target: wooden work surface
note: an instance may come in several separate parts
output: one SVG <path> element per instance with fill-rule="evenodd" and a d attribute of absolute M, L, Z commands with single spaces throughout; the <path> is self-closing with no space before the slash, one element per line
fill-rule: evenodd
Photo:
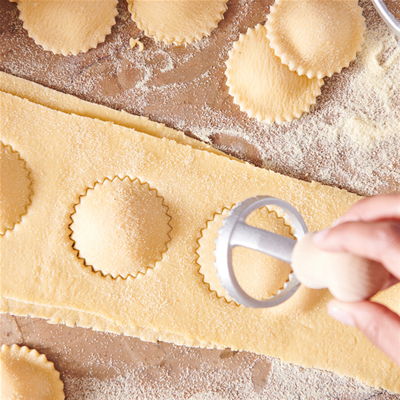
<path fill-rule="evenodd" d="M 354 150 L 337 141 L 338 154 L 332 159 L 332 148 L 315 141 L 302 148 L 301 157 L 284 153 L 285 141 L 282 134 L 291 127 L 271 129 L 249 118 L 235 105 L 226 85 L 225 62 L 233 42 L 250 27 L 265 22 L 272 0 L 230 0 L 224 19 L 210 37 L 197 44 L 186 46 L 167 46 L 145 36 L 130 18 L 125 1 L 120 1 L 117 23 L 104 43 L 84 54 L 66 57 L 46 52 L 32 40 L 22 26 L 16 4 L 1 0 L 0 5 L 0 70 L 94 102 L 140 115 L 184 131 L 188 135 L 207 140 L 219 148 L 245 160 L 300 179 L 317 180 L 362 194 L 400 191 L 400 140 L 380 142 L 366 150 L 365 156 L 373 157 L 390 150 L 392 157 L 390 171 L 384 165 L 372 175 L 364 175 L 363 164 L 350 163 Z M 26 345 L 43 353 L 54 362 L 64 381 L 67 399 L 122 399 L 143 398 L 272 399 L 400 399 L 400 395 L 393 395 L 381 390 L 366 387 L 352 379 L 343 378 L 331 373 L 282 364 L 278 360 L 245 352 L 193 349 L 162 343 L 146 343 L 137 339 L 79 328 L 47 324 L 44 320 L 2 315 L 1 343 Z M 338 95 L 341 83 L 339 77 L 326 78 L 322 95 L 311 113 L 311 117 Z M 369 24 L 382 23 L 368 0 L 363 0 L 364 12 Z M 140 38 L 146 49 L 141 53 L 129 47 L 130 37 Z M 393 13 L 400 19 L 400 2 L 387 2 Z M 341 74 L 352 75 L 351 67 Z M 359 184 L 349 178 L 358 176 Z"/>

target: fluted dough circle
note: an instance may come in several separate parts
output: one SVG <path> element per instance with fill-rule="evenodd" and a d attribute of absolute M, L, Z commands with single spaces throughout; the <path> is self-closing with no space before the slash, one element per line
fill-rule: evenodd
<path fill-rule="evenodd" d="M 226 73 L 229 92 L 234 98 L 234 102 L 239 105 L 241 110 L 246 112 L 250 116 L 269 123 L 276 122 L 291 121 L 295 118 L 299 118 L 304 112 L 308 112 L 310 108 L 316 101 L 316 97 L 321 94 L 322 79 L 315 78 L 311 79 L 305 76 L 300 76 L 295 72 L 290 71 L 274 54 L 267 39 L 265 26 L 258 25 L 253 29 L 249 29 L 245 35 L 241 34 L 239 40 L 233 44 L 233 48 L 229 53 Z"/>
<path fill-rule="evenodd" d="M 145 31 L 146 35 L 152 36 L 159 41 L 163 41 L 168 44 L 189 44 L 195 41 L 201 40 L 204 36 L 208 36 L 211 32 L 218 24 L 227 8 L 226 4 L 228 0 L 170 0 L 166 1 L 162 0 L 158 1 L 150 0 L 128 0 L 128 7 L 133 19 L 137 24 L 140 29 Z"/>
<path fill-rule="evenodd" d="M 91 266 L 94 271 L 99 271 L 104 275 L 110 275 L 114 278 L 119 276 L 125 279 L 128 275 L 136 277 L 139 272 L 144 273 L 150 267 L 154 267 L 156 262 L 162 259 L 162 253 L 167 250 L 167 243 L 170 239 L 169 235 L 171 218 L 167 214 L 168 209 L 163 203 L 163 198 L 158 196 L 155 189 L 150 189 L 148 185 L 140 183 L 138 179 L 133 181 L 127 177 L 121 179 L 117 177 L 111 181 L 107 179 L 102 183 L 96 183 L 93 189 L 88 189 L 86 194 L 80 198 L 80 203 L 75 206 L 76 211 L 71 217 L 73 222 L 70 226 L 75 249 L 79 252 L 78 256 L 84 259 L 86 265 Z"/>
<path fill-rule="evenodd" d="M 1 142 L 1 179 L 0 183 L 1 187 L 0 206 L 1 223 L 0 228 L 0 234 L 4 235 L 7 230 L 12 230 L 16 224 L 21 221 L 21 216 L 25 215 L 30 202 L 31 192 L 31 182 L 28 169 L 26 167 L 25 161 L 21 159 L 18 153 L 12 150 L 10 146 L 6 146 Z"/>
<path fill-rule="evenodd" d="M 111 28 L 115 23 L 115 18 L 117 14 L 117 0 L 98 0 L 92 1 L 60 0 L 54 1 L 18 0 L 18 8 L 20 12 L 20 19 L 24 22 L 24 27 L 28 32 L 29 36 L 34 39 L 36 43 L 40 45 L 46 50 L 65 55 L 76 55 L 81 52 L 87 52 L 89 49 L 94 48 L 100 43 L 104 41 L 106 36 L 111 33 Z"/>
<path fill-rule="evenodd" d="M 291 269 L 290 265 L 279 260 L 268 256 L 256 251 L 241 247 L 236 247 L 233 251 L 233 265 L 235 274 L 239 283 L 245 292 L 254 298 L 260 300 L 266 299 L 277 293 L 288 279 Z M 197 252 L 199 256 L 198 261 L 200 266 L 199 273 L 204 276 L 204 282 L 209 285 L 211 291 L 216 292 L 219 297 L 223 297 L 228 301 L 233 301 L 221 284 L 217 274 L 214 252 L 215 248 L 215 241 L 218 236 L 218 229 L 222 226 L 224 218 L 228 216 L 229 210 L 225 209 L 221 214 L 216 214 L 213 220 L 208 222 L 207 227 L 202 231 L 202 235 Z M 291 232 L 291 228 L 286 224 L 284 219 L 278 216 L 276 212 L 270 211 L 265 207 L 251 212 L 246 221 L 247 224 L 276 233 L 289 238 L 294 238 Z"/>
<path fill-rule="evenodd" d="M 287 65 L 291 71 L 296 71 L 300 75 L 306 75 L 310 78 L 316 77 L 321 78 L 332 75 L 339 72 L 350 63 L 361 49 L 365 27 L 362 12 L 362 8 L 358 6 L 358 0 L 296 0 L 277 0 L 268 17 L 267 28 L 267 36 L 270 41 L 270 45 L 283 64 Z"/>
<path fill-rule="evenodd" d="M 63 384 L 60 378 L 59 372 L 54 368 L 54 364 L 48 361 L 45 355 L 41 355 L 35 350 L 30 350 L 27 346 L 21 347 L 14 344 L 10 347 L 3 345 L 0 352 L 1 368 L 1 394 L 0 398 L 6 400 L 16 400 L 20 399 L 39 400 L 62 400 L 65 398 L 63 390 Z"/>

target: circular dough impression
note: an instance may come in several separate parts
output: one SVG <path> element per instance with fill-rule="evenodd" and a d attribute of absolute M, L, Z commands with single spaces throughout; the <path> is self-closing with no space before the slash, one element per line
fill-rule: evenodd
<path fill-rule="evenodd" d="M 279 260 L 268 256 L 256 251 L 241 247 L 236 247 L 233 251 L 233 264 L 236 277 L 239 283 L 245 292 L 254 298 L 260 300 L 266 299 L 277 293 L 288 279 L 291 269 L 290 265 Z M 225 209 L 222 214 L 216 214 L 214 219 L 207 224 L 207 228 L 202 231 L 202 237 L 199 241 L 200 246 L 197 251 L 199 257 L 198 262 L 200 266 L 199 273 L 204 276 L 204 282 L 208 284 L 211 291 L 216 292 L 219 297 L 223 297 L 228 301 L 233 301 L 221 284 L 217 274 L 214 252 L 215 248 L 215 241 L 218 236 L 218 229 L 222 226 L 224 218 L 228 217 L 229 211 Z M 284 219 L 277 216 L 276 212 L 270 211 L 265 207 L 251 213 L 246 220 L 247 224 L 279 234 L 286 237 L 293 238 L 290 226 L 286 225 Z"/>
<path fill-rule="evenodd" d="M 356 54 L 360 51 L 365 27 L 362 12 L 362 8 L 358 6 L 358 0 L 307 0 L 297 1 L 289 0 L 277 0 L 268 17 L 267 28 L 267 34 L 271 47 L 284 64 L 288 66 L 290 70 L 295 71 L 300 75 L 306 75 L 310 78 L 316 77 L 321 78 L 340 72 L 344 67 L 348 67 L 350 62 L 356 58 Z"/>
<path fill-rule="evenodd" d="M 295 72 L 290 71 L 287 66 L 283 65 L 279 58 L 275 56 L 269 45 L 269 40 L 267 39 L 265 26 L 258 25 L 253 29 L 249 29 L 245 35 L 241 34 L 239 40 L 235 42 L 233 48 L 229 53 L 226 73 L 229 92 L 234 98 L 234 102 L 239 105 L 241 110 L 246 112 L 250 116 L 269 123 L 276 122 L 291 121 L 295 118 L 299 118 L 304 112 L 308 112 L 312 104 L 316 103 L 316 97 L 321 94 L 322 79 L 310 79 L 305 76 L 300 76 Z"/>
<path fill-rule="evenodd" d="M 10 347 L 3 345 L 1 348 L 0 358 L 1 364 L 1 394 L 0 398 L 6 400 L 16 400 L 20 399 L 39 400 L 62 400 L 65 398 L 63 390 L 63 384 L 60 378 L 59 372 L 55 370 L 53 363 L 48 361 L 45 355 L 41 355 L 35 350 L 31 350 L 25 346 L 21 348 L 15 344 Z"/>
<path fill-rule="evenodd" d="M 90 1 L 84 0 L 80 1 L 74 0 L 57 0 L 53 1 L 18 0 L 18 8 L 20 12 L 20 19 L 24 22 L 24 27 L 28 32 L 30 37 L 34 39 L 36 43 L 42 46 L 46 50 L 52 51 L 54 53 L 61 53 L 66 56 L 71 54 L 76 55 L 81 52 L 87 52 L 89 49 L 94 48 L 100 43 L 104 41 L 106 36 L 111 33 L 111 28 L 115 23 L 115 18 L 117 14 L 117 0 L 96 0 Z"/>
<path fill-rule="evenodd" d="M 125 279 L 128 275 L 136 277 L 139 272 L 145 273 L 147 268 L 155 266 L 156 261 L 161 260 L 163 252 L 167 251 L 167 243 L 170 239 L 168 234 L 171 229 L 169 223 L 171 219 L 167 214 L 168 208 L 163 205 L 163 198 L 157 195 L 156 190 L 152 189 L 146 184 L 141 184 L 138 179 L 132 181 L 126 176 L 123 180 L 117 177 L 111 181 L 107 179 L 101 184 L 97 182 L 93 189 L 88 189 L 86 194 L 80 198 L 80 203 L 75 207 L 76 213 L 71 216 L 73 223 L 69 226 L 73 233 L 71 237 L 75 242 L 74 247 L 79 253 L 79 257 L 84 259 L 86 265 L 91 266 L 94 271 L 99 271 L 104 275 L 110 275 L 114 278 L 119 276 Z"/>
<path fill-rule="evenodd" d="M 14 151 L 8 146 L 1 144 L 1 176 L 0 185 L 1 189 L 0 206 L 0 214 L 1 218 L 0 229 L 0 234 L 4 235 L 7 230 L 12 230 L 16 224 L 21 221 L 21 216 L 25 215 L 30 202 L 31 192 L 31 181 L 29 176 L 29 172 L 24 161 L 20 158 L 18 153 Z"/>
<path fill-rule="evenodd" d="M 189 44 L 195 41 L 201 40 L 204 36 L 208 36 L 211 32 L 218 24 L 227 8 L 226 4 L 228 0 L 170 0 L 166 1 L 162 0 L 157 1 L 151 0 L 128 0 L 128 7 L 133 19 L 137 24 L 140 29 L 145 31 L 146 35 L 154 37 L 158 41 L 163 41 L 168 44 Z"/>

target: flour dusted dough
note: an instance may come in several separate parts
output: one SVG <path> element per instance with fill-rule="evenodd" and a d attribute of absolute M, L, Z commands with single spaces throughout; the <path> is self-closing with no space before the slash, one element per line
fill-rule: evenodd
<path fill-rule="evenodd" d="M 154 122 L 145 117 L 133 115 L 123 111 L 118 111 L 82 100 L 74 96 L 65 94 L 40 85 L 5 73 L 0 71 L 0 90 L 45 106 L 55 110 L 70 114 L 74 114 L 97 119 L 104 121 L 110 121 L 115 124 L 119 125 L 160 138 L 167 138 L 175 141 L 181 144 L 188 145 L 196 149 L 204 150 L 240 161 L 233 157 L 228 156 L 207 144 L 187 136 L 182 132 L 167 127 L 163 124 Z"/>
<path fill-rule="evenodd" d="M 132 14 L 132 18 L 137 24 L 140 29 L 145 31 L 146 35 L 152 36 L 159 41 L 163 41 L 168 44 L 174 43 L 178 45 L 190 43 L 201 40 L 204 36 L 208 36 L 211 32 L 218 24 L 227 8 L 226 4 L 228 0 L 128 0 L 128 4 L 129 10 Z"/>
<path fill-rule="evenodd" d="M 145 117 L 133 115 L 122 111 L 118 111 L 99 105 L 87 102 L 71 95 L 64 94 L 32 82 L 5 73 L 0 71 L 0 90 L 27 99 L 35 103 L 44 105 L 52 109 L 56 110 L 106 121 L 111 121 L 115 124 L 129 128 L 160 138 L 167 138 L 188 146 L 210 152 L 242 162 L 204 143 L 186 136 L 183 132 L 168 128 L 163 124 L 154 122 Z M 2 299 L 1 310 L 11 314 L 24 316 L 29 315 L 48 319 L 50 323 L 61 323 L 71 326 L 77 325 L 101 331 L 106 331 L 139 337 L 146 341 L 155 342 L 159 340 L 187 346 L 215 348 L 224 348 L 209 342 L 200 342 L 194 339 L 189 339 L 176 334 L 135 326 L 120 327 L 113 322 L 99 316 L 81 311 L 68 310 L 49 306 L 39 306 L 34 304 Z"/>
<path fill-rule="evenodd" d="M 291 268 L 288 264 L 259 252 L 240 247 L 233 248 L 233 263 L 234 271 L 239 283 L 246 293 L 259 300 L 263 300 L 268 298 L 277 293 L 288 279 Z M 222 286 L 217 275 L 214 252 L 215 248 L 215 241 L 218 236 L 218 230 L 222 225 L 224 219 L 229 215 L 229 210 L 225 209 L 221 214 L 216 214 L 213 220 L 208 222 L 206 228 L 202 230 L 202 236 L 199 241 L 199 247 L 197 251 L 199 255 L 198 262 L 200 266 L 199 272 L 204 276 L 204 283 L 208 284 L 211 291 L 216 292 L 219 297 L 223 297 L 228 301 L 234 301 L 226 292 Z M 265 207 L 252 212 L 247 218 L 246 223 L 252 226 L 263 229 L 294 239 L 294 237 L 291 233 L 291 227 L 286 224 L 283 218 L 279 218 L 275 212 L 271 212 Z"/>
<path fill-rule="evenodd" d="M 393 391 L 399 391 L 400 370 L 355 329 L 344 326 L 326 315 L 326 303 L 331 297 L 327 291 L 315 291 L 301 287 L 291 299 L 274 309 L 256 310 L 236 306 L 214 296 L 203 283 L 198 268 L 196 251 L 201 231 L 207 221 L 224 208 L 257 194 L 267 194 L 285 199 L 299 209 L 311 231 L 328 226 L 358 200 L 357 196 L 329 187 L 299 181 L 204 151 L 197 150 L 166 139 L 160 139 L 110 123 L 55 111 L 8 94 L 1 93 L 2 115 L 7 115 L 2 127 L 2 141 L 18 150 L 30 166 L 35 187 L 35 201 L 18 229 L 0 238 L 4 255 L 2 262 L 3 297 L 8 302 L 35 304 L 33 310 L 50 307 L 49 313 L 61 309 L 71 311 L 71 318 L 82 312 L 82 319 L 91 314 L 97 318 L 87 319 L 94 323 L 107 320 L 120 327 L 137 327 L 177 335 L 188 341 L 247 350 L 270 355 L 306 366 L 332 370 Z M 128 176 L 146 182 L 164 198 L 171 220 L 171 241 L 159 265 L 134 279 L 108 279 L 83 267 L 72 246 L 68 226 L 76 204 L 84 190 L 108 176 Z M 398 285 L 378 295 L 377 299 L 399 313 L 398 297 L 400 289 Z M 12 252 L 13 247 L 24 245 L 26 252 Z M 50 151 L 42 151 L 44 142 Z M 40 263 L 35 254 L 41 254 Z"/>
<path fill-rule="evenodd" d="M 84 195 L 80 197 L 80 202 L 75 207 L 76 212 L 70 218 L 74 221 L 70 226 L 72 233 L 71 237 L 74 241 L 74 248 L 79 252 L 78 256 L 83 259 L 86 266 L 92 267 L 93 271 L 100 272 L 104 275 L 110 275 L 114 278 L 121 277 L 125 279 L 129 276 L 136 277 L 139 272 L 144 274 L 149 267 L 154 267 L 157 261 L 161 260 L 163 254 L 167 249 L 167 244 L 170 239 L 169 233 L 172 229 L 169 225 L 170 218 L 167 213 L 168 209 L 163 203 L 163 198 L 158 196 L 155 190 L 150 188 L 148 184 L 142 183 L 137 179 L 132 180 L 127 177 L 123 179 L 116 177 L 112 181 L 108 179 L 101 183 L 97 182 L 93 188 L 89 188 Z"/>
<path fill-rule="evenodd" d="M 291 71 L 295 71 L 300 75 L 305 75 L 309 78 L 331 76 L 349 65 L 361 48 L 365 26 L 361 8 L 356 0 L 276 0 L 268 17 L 267 28 L 267 35 L 271 47 L 284 64 L 288 66 Z"/>
<path fill-rule="evenodd" d="M 10 146 L 6 146 L 0 141 L 1 160 L 0 181 L 1 192 L 0 203 L 0 214 L 1 218 L 0 227 L 0 235 L 4 235 L 7 230 L 12 230 L 16 224 L 20 222 L 22 217 L 26 212 L 31 200 L 32 191 L 31 188 L 31 181 L 27 167 L 25 162 L 18 153 L 12 150 Z"/>
<path fill-rule="evenodd" d="M 246 112 L 250 116 L 269 123 L 276 122 L 290 121 L 301 116 L 304 112 L 308 112 L 310 108 L 316 101 L 316 97 L 320 95 L 323 80 L 315 78 L 310 79 L 305 76 L 300 76 L 295 72 L 290 71 L 274 54 L 269 45 L 269 41 L 266 36 L 266 28 L 260 24 L 253 29 L 249 29 L 245 35 L 241 34 L 239 40 L 233 44 L 233 48 L 229 53 L 226 73 L 229 92 L 234 98 L 234 102 L 239 105 L 241 110 Z"/>
<path fill-rule="evenodd" d="M 93 1 L 81 0 L 58 0 L 54 1 L 44 0 L 11 0 L 18 2 L 18 8 L 20 12 L 20 18 L 23 22 L 23 26 L 28 32 L 29 36 L 45 49 L 56 53 L 61 53 L 66 56 L 71 54 L 76 55 L 81 52 L 86 52 L 90 49 L 95 47 L 100 43 L 104 41 L 106 36 L 111 33 L 111 28 L 115 23 L 115 18 L 117 14 L 117 0 L 97 0 Z"/>
<path fill-rule="evenodd" d="M 26 346 L 20 347 L 15 344 L 10 347 L 5 345 L 1 347 L 0 357 L 1 365 L 1 378 L 0 383 L 1 387 L 0 396 L 3 400 L 16 400 L 20 399 L 39 400 L 63 400 L 65 397 L 63 391 L 63 384 L 60 378 L 59 372 L 55 370 L 53 363 L 48 361 L 45 355 L 41 355 L 35 350 L 30 350 Z"/>

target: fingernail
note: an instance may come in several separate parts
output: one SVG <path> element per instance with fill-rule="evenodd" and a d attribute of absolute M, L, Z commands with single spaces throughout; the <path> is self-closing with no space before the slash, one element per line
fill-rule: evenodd
<path fill-rule="evenodd" d="M 354 320 L 353 317 L 338 307 L 337 306 L 328 304 L 328 314 L 340 322 L 341 322 L 346 325 L 354 327 L 356 325 Z"/>
<path fill-rule="evenodd" d="M 314 233 L 313 238 L 314 243 L 319 243 L 323 242 L 327 235 L 329 234 L 330 230 L 331 229 L 325 229 Z"/>

